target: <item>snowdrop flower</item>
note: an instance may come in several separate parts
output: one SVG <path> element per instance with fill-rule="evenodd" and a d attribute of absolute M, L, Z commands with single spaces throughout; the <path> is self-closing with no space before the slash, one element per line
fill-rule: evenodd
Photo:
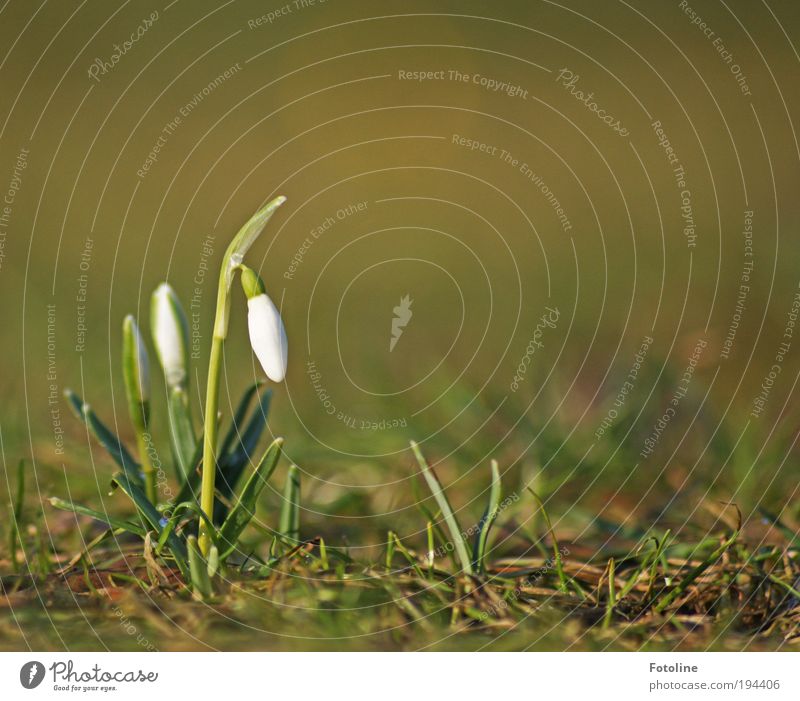
<path fill-rule="evenodd" d="M 282 196 L 278 196 L 266 204 L 252 216 L 232 239 L 223 257 L 217 293 L 217 301 L 209 359 L 205 403 L 200 507 L 205 514 L 213 515 L 217 460 L 219 391 L 223 346 L 228 334 L 232 283 L 236 270 L 246 270 L 242 264 L 244 257 L 262 232 L 274 213 L 287 199 Z M 251 342 L 268 376 L 275 381 L 283 380 L 286 368 L 286 337 L 279 314 L 264 293 L 263 285 L 253 271 L 243 279 L 250 309 L 250 332 Z M 209 527 L 202 519 L 198 531 L 198 543 L 201 552 L 205 557 L 211 552 L 212 542 Z M 263 296 L 263 300 L 253 299 Z"/>
<path fill-rule="evenodd" d="M 266 293 L 260 277 L 251 269 L 242 265 L 241 283 L 248 300 L 248 325 L 251 345 L 266 375 L 274 382 L 282 382 L 286 374 L 288 353 L 288 344 L 284 326 L 278 310 Z"/>
<path fill-rule="evenodd" d="M 166 282 L 158 286 L 151 297 L 151 332 L 159 360 L 162 367 L 167 385 L 171 389 L 176 387 L 185 388 L 188 377 L 188 322 L 179 300 L 172 287 Z"/>
<path fill-rule="evenodd" d="M 145 345 L 133 316 L 127 315 L 123 322 L 123 372 L 126 394 L 128 399 L 131 416 L 136 428 L 142 430 L 146 428 L 149 418 L 149 361 Z"/>

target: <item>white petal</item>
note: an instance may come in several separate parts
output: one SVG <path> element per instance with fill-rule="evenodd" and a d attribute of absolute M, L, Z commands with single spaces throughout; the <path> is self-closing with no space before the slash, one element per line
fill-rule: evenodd
<path fill-rule="evenodd" d="M 168 386 L 180 384 L 186 379 L 185 355 L 182 320 L 178 317 L 175 306 L 177 299 L 173 290 L 167 283 L 163 283 L 155 290 L 153 304 L 153 338 L 164 372 Z"/>
<path fill-rule="evenodd" d="M 288 353 L 288 345 L 284 326 L 277 308 L 266 294 L 261 294 L 248 300 L 248 325 L 251 345 L 266 375 L 274 382 L 281 382 L 284 378 L 286 373 Z"/>

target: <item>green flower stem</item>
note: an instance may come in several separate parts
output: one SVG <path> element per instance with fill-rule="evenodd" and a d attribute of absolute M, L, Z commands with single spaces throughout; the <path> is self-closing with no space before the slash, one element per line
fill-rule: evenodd
<path fill-rule="evenodd" d="M 221 363 L 224 338 L 215 334 L 212 341 L 208 375 L 204 421 L 204 429 L 203 462 L 201 490 L 201 510 L 212 518 L 214 510 L 214 501 L 216 470 L 216 455 L 218 439 L 218 423 L 217 419 Z M 211 542 L 207 523 L 201 519 L 199 531 L 199 545 L 201 553 L 206 556 L 210 548 Z"/>
<path fill-rule="evenodd" d="M 201 494 L 201 510 L 213 520 L 218 434 L 218 426 L 217 419 L 220 377 L 223 345 L 228 333 L 230 310 L 230 297 L 232 282 L 235 271 L 239 269 L 245 255 L 262 231 L 276 209 L 285 202 L 285 197 L 279 196 L 260 209 L 239 231 L 229 245 L 222 260 L 217 296 L 213 336 L 209 364 L 205 406 Z M 201 519 L 199 530 L 198 545 L 203 556 L 207 558 L 211 545 L 209 529 L 215 527 Z"/>

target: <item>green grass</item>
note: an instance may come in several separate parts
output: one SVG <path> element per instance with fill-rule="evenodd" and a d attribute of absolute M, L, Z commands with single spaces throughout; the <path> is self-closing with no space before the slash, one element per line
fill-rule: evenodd
<path fill-rule="evenodd" d="M 416 445 L 413 451 L 427 482 L 436 512 L 420 512 L 417 527 L 402 533 L 388 531 L 381 551 L 373 557 L 352 557 L 346 547 L 331 547 L 301 516 L 309 505 L 301 501 L 297 467 L 279 468 L 280 444 L 271 446 L 229 511 L 217 545 L 227 548 L 203 559 L 191 532 L 185 539 L 189 573 L 184 573 L 164 543 L 193 520 L 176 509 L 167 529 L 136 517 L 136 497 L 128 514 L 113 518 L 57 500 L 52 505 L 73 517 L 59 532 L 46 525 L 21 481 L 6 543 L 16 545 L 0 561 L 3 606 L 14 612 L 0 623 L 0 647 L 17 650 L 27 644 L 47 649 L 94 649 L 99 640 L 119 650 L 247 649 L 437 649 L 460 650 L 576 649 L 776 649 L 800 641 L 800 592 L 795 588 L 800 570 L 796 532 L 785 520 L 773 515 L 770 524 L 743 523 L 733 507 L 711 505 L 677 536 L 653 523 L 603 523 L 588 531 L 566 523 L 559 534 L 553 506 L 531 491 L 500 509 L 501 471 L 493 464 L 487 504 L 472 528 L 462 529 L 454 509 L 466 496 L 461 489 L 449 496 Z M 252 520 L 257 499 L 273 474 L 282 474 L 283 488 L 272 490 L 278 527 L 274 532 Z M 465 550 L 451 562 L 449 539 L 459 539 Z M 473 557 L 469 557 L 468 538 L 473 536 Z M 706 528 L 711 513 L 716 527 Z M 497 532 L 490 540 L 488 525 Z"/>
<path fill-rule="evenodd" d="M 281 458 L 284 442 L 262 438 L 272 404 L 272 395 L 257 384 L 246 389 L 220 445 L 214 547 L 204 559 L 195 541 L 199 518 L 197 469 L 184 472 L 178 460 L 170 482 L 173 499 L 153 505 L 140 487 L 136 460 L 121 439 L 75 394 L 68 395 L 77 417 L 69 437 L 76 446 L 83 427 L 102 451 L 95 456 L 99 483 L 71 465 L 66 476 L 58 467 L 40 463 L 34 490 L 22 464 L 11 478 L 5 546 L 0 555 L 1 604 L 11 615 L 0 617 L 0 648 L 95 649 L 101 643 L 122 650 L 151 649 L 367 649 L 513 650 L 526 649 L 778 649 L 800 643 L 800 541 L 792 486 L 784 485 L 784 501 L 741 483 L 664 475 L 626 478 L 633 457 L 623 441 L 612 451 L 600 444 L 582 461 L 566 447 L 569 418 L 560 416 L 537 432 L 542 469 L 525 469 L 501 447 L 488 466 L 470 472 L 475 456 L 447 455 L 446 443 L 411 447 L 403 456 L 387 460 L 393 500 L 377 490 L 356 501 L 344 485 L 323 493 L 313 485 L 336 475 L 310 460 L 305 469 L 321 477 L 300 489 L 300 469 Z M 720 439 L 704 458 L 713 465 L 745 456 Z M 538 427 L 521 424 L 508 440 L 523 440 Z M 397 515 L 384 514 L 392 500 L 404 506 Z M 650 494 L 631 510 L 630 494 Z M 766 472 L 781 451 L 763 455 Z M 402 481 L 419 477 L 415 494 Z M 337 528 L 355 516 L 345 535 Z M 567 466 L 581 464 L 579 479 Z"/>

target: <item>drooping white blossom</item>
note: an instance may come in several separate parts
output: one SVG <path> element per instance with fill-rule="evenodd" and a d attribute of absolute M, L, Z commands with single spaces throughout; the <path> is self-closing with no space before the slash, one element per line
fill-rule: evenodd
<path fill-rule="evenodd" d="M 251 345 L 266 375 L 274 382 L 281 382 L 285 377 L 287 368 L 288 350 L 288 344 L 284 325 L 279 312 L 272 300 L 263 292 L 248 299 L 248 325 Z"/>

